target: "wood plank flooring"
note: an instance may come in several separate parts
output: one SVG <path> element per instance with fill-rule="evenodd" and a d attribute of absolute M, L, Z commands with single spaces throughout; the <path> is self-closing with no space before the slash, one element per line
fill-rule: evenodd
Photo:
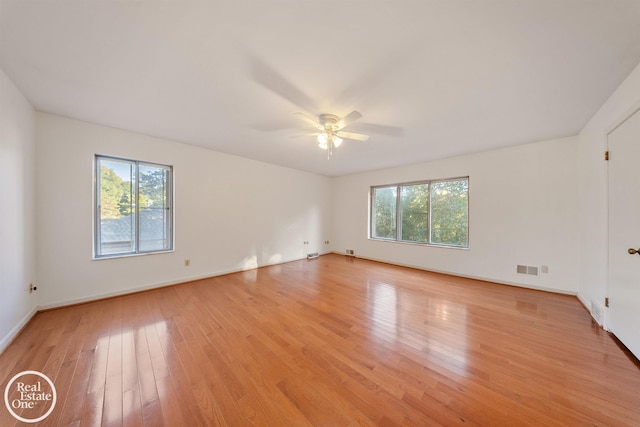
<path fill-rule="evenodd" d="M 195 426 L 218 425 L 240 426 L 377 425 L 384 426 L 479 425 L 640 425 L 640 368 L 592 319 L 576 298 L 432 273 L 328 254 L 315 260 L 300 261 L 39 313 L 0 357 L 0 384 L 2 392 L 11 377 L 24 370 L 40 370 L 54 381 L 58 398 L 54 411 L 39 426 Z M 0 426 L 24 425 L 16 420 L 0 404 Z"/>

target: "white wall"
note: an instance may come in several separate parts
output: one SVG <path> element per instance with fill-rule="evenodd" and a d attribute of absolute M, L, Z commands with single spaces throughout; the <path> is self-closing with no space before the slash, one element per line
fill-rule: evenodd
<path fill-rule="evenodd" d="M 30 282 L 35 282 L 35 261 L 34 166 L 34 141 L 33 132 L 35 113 L 29 103 L 0 69 L 0 352 L 4 349 L 35 311 L 37 298 L 35 293 L 30 294 L 28 290 Z"/>
<path fill-rule="evenodd" d="M 343 254 L 345 249 L 354 249 L 357 256 L 426 269 L 499 282 L 575 294 L 578 289 L 577 281 L 576 172 L 576 150 L 577 138 L 564 138 L 471 155 L 337 178 L 333 179 L 332 248 Z M 470 246 L 467 250 L 368 240 L 368 202 L 370 186 L 461 176 L 469 176 L 470 206 Z M 549 274 L 530 276 L 516 273 L 516 264 L 549 267 Z"/>
<path fill-rule="evenodd" d="M 607 293 L 607 191 L 606 164 L 602 159 L 607 133 L 640 105 L 640 66 L 627 78 L 576 138 L 548 141 L 457 158 L 332 179 L 200 149 L 196 147 L 35 112 L 0 69 L 0 223 L 0 352 L 35 311 L 37 305 L 48 307 L 299 258 L 312 251 L 326 252 L 329 248 L 322 244 L 331 229 L 331 248 L 338 252 L 350 247 L 359 256 L 494 281 L 574 293 L 587 305 L 593 300 L 601 305 Z M 109 260 L 92 261 L 92 163 L 95 152 L 172 164 L 176 167 L 176 249 L 174 253 Z M 367 239 L 368 189 L 373 185 L 470 175 L 471 203 L 471 249 L 461 250 L 372 241 Z M 549 274 L 536 277 L 515 274 L 515 264 L 549 265 Z M 30 295 L 27 288 L 34 281 L 40 290 Z M 185 258 L 191 258 L 191 267 L 183 267 Z"/>
<path fill-rule="evenodd" d="M 49 307 L 235 271 L 302 258 L 310 251 L 328 252 L 329 248 L 321 243 L 329 238 L 330 179 L 324 177 L 216 152 L 192 146 L 38 112 L 36 130 L 37 152 L 38 247 L 39 307 Z M 111 155 L 173 165 L 175 178 L 175 252 L 115 259 L 92 260 L 93 180 L 94 154 Z M 184 259 L 190 259 L 191 267 L 184 267 Z"/>
<path fill-rule="evenodd" d="M 603 157 L 607 147 L 607 134 L 617 125 L 640 107 L 640 64 L 625 80 L 603 105 L 579 134 L 579 146 L 578 151 L 579 161 L 578 176 L 580 185 L 579 190 L 580 231 L 579 236 L 580 257 L 579 262 L 579 297 L 588 308 L 594 302 L 604 309 L 604 300 L 607 295 L 608 285 L 608 264 L 607 171 L 607 164 Z"/>

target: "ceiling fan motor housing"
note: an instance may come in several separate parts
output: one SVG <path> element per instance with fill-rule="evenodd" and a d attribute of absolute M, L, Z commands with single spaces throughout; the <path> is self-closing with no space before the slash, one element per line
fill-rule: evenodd
<path fill-rule="evenodd" d="M 338 116 L 331 114 L 321 114 L 319 117 L 319 123 L 327 130 L 335 130 L 336 124 L 338 122 L 339 118 Z"/>

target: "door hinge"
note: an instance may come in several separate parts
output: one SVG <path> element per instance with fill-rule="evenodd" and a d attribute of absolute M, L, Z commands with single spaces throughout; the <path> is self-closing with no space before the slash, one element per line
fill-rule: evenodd
<path fill-rule="evenodd" d="M 607 296 L 605 299 L 605 307 L 609 307 L 609 299 Z"/>
<path fill-rule="evenodd" d="M 605 151 L 605 153 L 604 157 L 607 162 L 609 159 L 609 151 Z"/>

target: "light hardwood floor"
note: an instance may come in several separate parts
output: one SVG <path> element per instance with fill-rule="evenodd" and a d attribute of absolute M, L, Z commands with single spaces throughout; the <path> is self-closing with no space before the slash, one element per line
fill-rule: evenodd
<path fill-rule="evenodd" d="M 224 425 L 304 426 L 309 425 L 510 425 L 640 425 L 640 370 L 636 362 L 607 333 L 600 329 L 575 297 L 459 278 L 329 254 L 312 261 L 305 260 L 39 313 L 0 357 L 1 391 L 13 375 L 24 370 L 40 370 L 53 380 L 59 397 L 54 412 L 39 425 L 172 426 Z M 6 409 L 0 404 L 0 426 L 20 425 Z"/>

